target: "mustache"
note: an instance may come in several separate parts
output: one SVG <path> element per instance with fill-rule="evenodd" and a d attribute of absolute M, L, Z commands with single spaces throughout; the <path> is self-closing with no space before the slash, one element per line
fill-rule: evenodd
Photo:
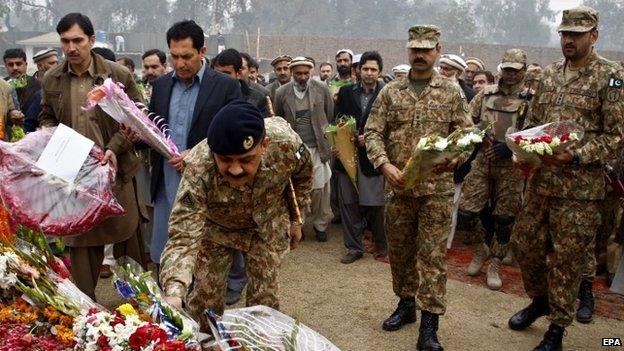
<path fill-rule="evenodd" d="M 247 176 L 247 174 L 246 173 L 242 173 L 238 175 L 234 175 L 228 172 L 226 174 L 229 178 L 236 179 L 241 179 Z"/>
<path fill-rule="evenodd" d="M 413 63 L 426 63 L 426 61 L 422 58 L 415 58 L 413 61 Z"/>

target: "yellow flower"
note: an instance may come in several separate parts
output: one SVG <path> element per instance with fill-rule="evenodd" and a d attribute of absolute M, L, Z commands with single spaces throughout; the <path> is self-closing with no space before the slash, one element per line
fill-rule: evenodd
<path fill-rule="evenodd" d="M 116 309 L 125 317 L 126 317 L 130 315 L 136 315 L 138 314 L 132 305 L 131 305 L 127 303 L 121 305 Z"/>

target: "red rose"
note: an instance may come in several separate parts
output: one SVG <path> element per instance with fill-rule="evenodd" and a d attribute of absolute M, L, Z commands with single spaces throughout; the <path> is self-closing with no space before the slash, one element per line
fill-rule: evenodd
<path fill-rule="evenodd" d="M 154 324 L 148 324 L 138 328 L 129 338 L 129 344 L 133 350 L 139 350 L 143 347 L 147 346 L 150 342 L 155 341 L 158 343 L 162 343 L 167 341 L 167 335 L 166 331 L 162 329 L 158 326 Z"/>
<path fill-rule="evenodd" d="M 103 351 L 110 351 L 111 349 L 110 345 L 109 344 L 108 339 L 105 335 L 101 335 L 98 337 L 97 344 L 100 348 Z"/>
<path fill-rule="evenodd" d="M 518 144 L 525 139 L 522 136 L 518 135 L 514 137 L 514 141 L 517 145 Z"/>
<path fill-rule="evenodd" d="M 563 133 L 560 138 L 561 142 L 566 142 L 570 140 L 570 134 L 568 133 Z"/>

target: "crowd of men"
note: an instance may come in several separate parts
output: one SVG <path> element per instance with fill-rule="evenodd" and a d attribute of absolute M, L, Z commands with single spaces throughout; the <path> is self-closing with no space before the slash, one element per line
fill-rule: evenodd
<path fill-rule="evenodd" d="M 503 53 L 498 68 L 489 72 L 482 59 L 442 53 L 441 30 L 432 24 L 411 27 L 406 47 L 408 64 L 396 66 L 385 76 L 382 56 L 373 49 L 356 56 L 349 48 L 337 51 L 334 63 L 316 63 L 312 57 L 281 55 L 271 61 L 273 72 L 262 76 L 257 60 L 230 47 L 208 60 L 203 31 L 194 21 L 178 21 L 166 32 L 168 55 L 157 48 L 142 54 L 142 78 L 136 77 L 134 61 L 94 46 L 94 29 L 89 18 L 77 12 L 64 16 L 57 25 L 64 61 L 55 50 L 41 50 L 33 58 L 39 70 L 28 77 L 26 54 L 20 49 L 9 49 L 2 56 L 9 75 L 0 85 L 0 112 L 7 126 L 24 124 L 26 132 L 63 123 L 89 138 L 106 151 L 103 160 L 117 166 L 115 194 L 127 215 L 108 219 L 86 234 L 64 239 L 72 265 L 72 276 L 79 288 L 94 299 L 98 278 L 108 276 L 115 257 L 128 256 L 140 262 L 152 261 L 159 272 L 160 282 L 171 305 L 184 306 L 203 324 L 202 312 L 209 307 L 221 312 L 226 304 L 236 304 L 246 286 L 246 304 L 279 307 L 278 280 L 281 258 L 303 238 L 302 225 L 308 224 L 316 241 L 325 242 L 330 222 L 341 223 L 345 250 L 340 262 L 351 265 L 368 251 L 378 260 L 391 263 L 393 289 L 399 300 L 396 310 L 381 324 L 389 332 L 416 321 L 416 309 L 421 310 L 418 350 L 443 350 L 437 335 L 440 315 L 446 312 L 446 246 L 455 215 L 458 229 L 474 229 L 480 219 L 484 229 L 466 273 L 479 276 L 487 259 L 486 285 L 495 291 L 503 286 L 501 264 L 519 264 L 530 305 L 509 318 L 509 328 L 523 331 L 541 316 L 549 316 L 551 324 L 536 350 L 561 350 L 564 332 L 574 319 L 587 324 L 593 317 L 592 281 L 598 270 L 612 276 L 621 256 L 623 240 L 618 195 L 604 182 L 604 165 L 621 166 L 624 117 L 624 70 L 620 64 L 599 56 L 594 47 L 598 39 L 598 12 L 585 6 L 564 11 L 559 31 L 564 58 L 544 68 L 528 63 L 525 51 L 511 48 Z M 123 83 L 127 95 L 167 121 L 171 138 L 182 154 L 167 160 L 100 110 L 81 110 L 90 88 L 107 78 Z M 585 128 L 584 138 L 571 147 L 540 158 L 543 165 L 527 178 L 504 140 L 509 128 L 522 129 L 570 119 Z M 481 145 L 436 165 L 433 176 L 407 190 L 402 171 L 420 137 L 450 134 L 454 129 L 491 126 Z M 346 115 L 356 120 L 357 182 L 353 183 L 339 159 L 340 151 L 328 143 L 324 129 Z"/>

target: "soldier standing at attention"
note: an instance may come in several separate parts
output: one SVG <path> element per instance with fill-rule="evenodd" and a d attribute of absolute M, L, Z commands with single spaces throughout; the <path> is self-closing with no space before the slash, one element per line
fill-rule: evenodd
<path fill-rule="evenodd" d="M 282 254 L 289 248 L 294 249 L 301 238 L 301 227 L 291 202 L 287 202 L 289 179 L 292 179 L 298 204 L 303 208 L 308 205 L 312 182 L 312 164 L 307 150 L 299 136 L 291 129 L 286 121 L 278 117 L 265 119 L 258 109 L 249 103 L 237 100 L 223 107 L 215 116 L 208 130 L 207 139 L 192 149 L 185 160 L 186 164 L 169 223 L 169 239 L 162 254 L 160 279 L 168 301 L 179 308 L 184 300 L 195 320 L 205 321 L 201 313 L 208 307 L 222 314 L 226 291 L 228 274 L 235 251 L 241 251 L 245 257 L 247 282 L 246 306 L 262 305 L 278 309 L 278 272 Z M 202 331 L 208 331 L 207 325 L 202 323 Z M 194 278 L 193 290 L 188 291 Z"/>
<path fill-rule="evenodd" d="M 422 314 L 417 346 L 419 350 L 443 350 L 437 338 L 439 315 L 445 313 L 446 270 L 445 251 L 451 224 L 452 198 L 454 190 L 452 171 L 469 156 L 467 152 L 436 167 L 435 172 L 429 179 L 412 189 L 404 189 L 404 180 L 401 170 L 407 162 L 419 138 L 435 133 L 445 137 L 457 127 L 467 127 L 472 125 L 465 100 L 459 86 L 435 73 L 434 65 L 441 52 L 439 41 L 441 31 L 434 25 L 421 25 L 410 28 L 408 42 L 406 46 L 411 69 L 405 80 L 390 83 L 382 89 L 374 104 L 365 128 L 367 154 L 374 167 L 381 171 L 396 194 L 388 203 L 386 229 L 394 292 L 400 299 L 397 309 L 383 324 L 383 329 L 389 331 L 397 330 L 405 324 L 415 322 L 416 297 Z"/>
<path fill-rule="evenodd" d="M 471 116 L 475 124 L 479 124 L 482 129 L 492 123 L 491 135 L 487 137 L 465 181 L 458 214 L 459 226 L 468 229 L 474 229 L 480 211 L 492 200 L 494 209 L 493 216 L 497 245 L 493 245 L 493 237 L 486 235 L 485 242 L 478 245 L 467 271 L 468 275 L 474 276 L 478 274 L 488 256 L 492 257 L 487 271 L 486 282 L 489 289 L 498 290 L 503 286 L 499 273 L 501 262 L 507 253 L 515 216 L 520 207 L 523 178 L 521 172 L 512 166 L 512 153 L 505 143 L 505 135 L 508 127 L 521 128 L 525 114 L 528 109 L 528 102 L 523 96 L 526 67 L 526 53 L 519 49 L 510 49 L 504 53 L 501 63 L 501 78 L 497 85 L 489 85 L 473 99 L 470 105 Z"/>
<path fill-rule="evenodd" d="M 622 135 L 624 108 L 623 80 L 624 74 L 619 65 L 598 55 L 594 49 L 598 36 L 598 12 L 587 6 L 563 11 L 562 22 L 558 28 L 564 58 L 548 66 L 543 72 L 541 83 L 534 96 L 526 123 L 527 128 L 557 121 L 573 120 L 585 129 L 584 138 L 571 147 L 542 158 L 542 165 L 528 182 L 524 205 L 512 234 L 514 254 L 521 268 L 526 293 L 533 299 L 530 305 L 509 318 L 509 328 L 516 330 L 526 329 L 539 317 L 548 315 L 551 323 L 541 342 L 534 350 L 561 350 L 564 328 L 572 323 L 575 311 L 574 304 L 586 261 L 593 258 L 591 243 L 601 222 L 600 213 L 600 200 L 604 199 L 606 187 L 602 164 L 616 158 Z M 552 242 L 553 254 L 547 263 L 547 242 Z"/>

